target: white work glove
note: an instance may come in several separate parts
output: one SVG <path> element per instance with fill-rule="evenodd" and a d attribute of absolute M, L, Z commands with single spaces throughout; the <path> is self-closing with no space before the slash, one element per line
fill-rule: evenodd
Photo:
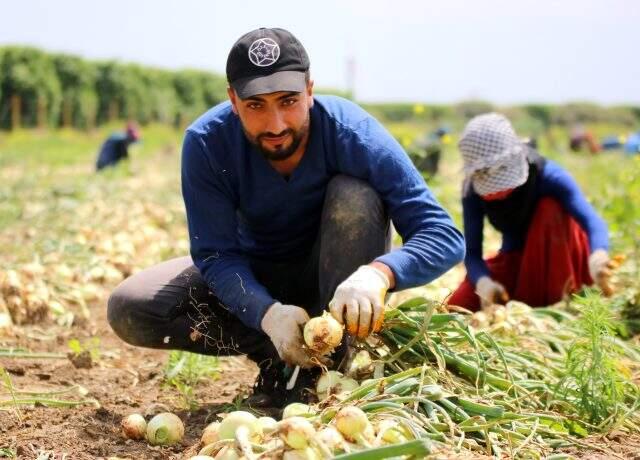
<path fill-rule="evenodd" d="M 502 284 L 493 280 L 487 276 L 481 276 L 476 283 L 476 292 L 480 298 L 482 307 L 483 309 L 491 306 L 497 303 L 505 304 L 509 299 L 508 293 Z"/>
<path fill-rule="evenodd" d="M 384 316 L 384 304 L 385 296 L 390 285 L 389 279 L 383 272 L 371 266 L 363 265 L 338 286 L 332 299 L 329 304 L 330 311 L 334 318 L 342 324 L 346 323 L 346 327 L 349 334 L 365 339 L 370 333 L 380 330 Z"/>
<path fill-rule="evenodd" d="M 311 358 L 303 347 L 304 342 L 303 340 L 302 329 L 307 321 L 310 319 L 306 311 L 299 307 L 292 305 L 284 305 L 279 302 L 276 302 L 268 308 L 261 322 L 262 330 L 268 335 L 275 347 L 281 359 L 288 364 L 293 365 L 297 365 L 303 368 L 308 368 L 313 366 Z"/>
<path fill-rule="evenodd" d="M 588 263 L 590 275 L 596 285 L 598 285 L 606 296 L 613 294 L 613 289 L 609 283 L 609 279 L 611 275 L 611 270 L 614 266 L 613 262 L 609 259 L 608 252 L 603 249 L 597 249 L 589 256 Z"/>

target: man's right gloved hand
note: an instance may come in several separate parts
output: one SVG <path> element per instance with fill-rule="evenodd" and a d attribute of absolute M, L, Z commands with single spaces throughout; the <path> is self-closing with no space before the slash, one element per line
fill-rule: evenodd
<path fill-rule="evenodd" d="M 261 325 L 264 332 L 268 335 L 275 347 L 281 359 L 291 365 L 298 365 L 303 368 L 307 368 L 312 367 L 311 356 L 307 354 L 304 344 L 302 330 L 306 322 L 310 319 L 306 311 L 299 307 L 292 305 L 286 305 L 276 302 L 268 308 L 262 320 Z"/>
<path fill-rule="evenodd" d="M 476 292 L 480 298 L 482 308 L 488 307 L 497 303 L 504 304 L 509 301 L 509 297 L 507 291 L 501 283 L 497 282 L 486 276 L 479 278 L 476 284 Z"/>

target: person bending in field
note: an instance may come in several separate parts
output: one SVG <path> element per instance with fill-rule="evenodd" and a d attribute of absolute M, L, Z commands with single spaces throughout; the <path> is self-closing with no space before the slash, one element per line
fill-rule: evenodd
<path fill-rule="evenodd" d="M 262 28 L 243 35 L 231 48 L 226 67 L 229 100 L 210 109 L 187 128 L 182 151 L 182 188 L 189 228 L 191 257 L 173 259 L 136 274 L 118 286 L 108 301 L 108 319 L 116 334 L 133 345 L 217 355 L 245 354 L 259 365 L 260 373 L 253 395 L 247 401 L 251 406 L 277 407 L 304 398 L 303 389 L 311 385 L 319 369 L 304 348 L 301 329 L 310 317 L 320 315 L 328 306 L 335 319 L 344 323 L 349 334 L 363 339 L 381 326 L 386 292 L 429 283 L 464 258 L 464 239 L 445 210 L 440 206 L 399 144 L 375 119 L 351 101 L 331 96 L 314 96 L 307 53 L 300 42 L 287 30 Z M 302 367 L 294 390 L 286 391 L 285 368 Z M 390 220 L 403 239 L 404 246 L 390 251 Z"/>
<path fill-rule="evenodd" d="M 124 133 L 120 132 L 110 135 L 101 147 L 96 163 L 96 170 L 99 171 L 107 167 L 115 165 L 122 160 L 128 158 L 128 151 L 130 144 L 140 141 L 140 132 L 134 123 L 128 123 Z"/>
<path fill-rule="evenodd" d="M 472 310 L 513 299 L 535 306 L 549 305 L 559 301 L 566 295 L 594 282 L 601 287 L 605 294 L 610 294 L 609 277 L 608 237 L 606 224 L 587 201 L 571 176 L 556 163 L 547 159 L 518 139 L 508 119 L 496 112 L 475 117 L 467 125 L 458 144 L 463 157 L 465 178 L 462 197 L 464 229 L 467 250 L 465 258 L 467 277 L 450 298 L 448 303 Z M 502 235 L 502 247 L 496 256 L 483 260 L 483 226 L 485 217 Z"/>

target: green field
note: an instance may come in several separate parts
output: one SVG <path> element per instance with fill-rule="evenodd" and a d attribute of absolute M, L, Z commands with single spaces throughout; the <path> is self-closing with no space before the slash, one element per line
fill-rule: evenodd
<path fill-rule="evenodd" d="M 47 453 L 71 453 L 73 458 L 92 458 L 116 454 L 120 457 L 147 458 L 160 453 L 143 444 L 123 444 L 118 425 L 121 417 L 137 408 L 141 412 L 159 402 L 189 421 L 185 444 L 178 448 L 162 451 L 162 458 L 185 458 L 196 453 L 199 434 L 212 415 L 228 409 L 234 395 L 226 395 L 225 406 L 210 406 L 211 399 L 218 403 L 223 387 L 209 387 L 212 371 L 198 372 L 199 361 L 187 360 L 187 370 L 174 369 L 181 355 L 144 351 L 123 345 L 109 330 L 104 317 L 105 301 L 114 285 L 131 273 L 167 259 L 189 253 L 186 223 L 180 189 L 180 148 L 183 132 L 158 123 L 142 127 L 143 142 L 131 149 L 131 159 L 98 175 L 94 171 L 95 155 L 104 138 L 121 125 L 109 125 L 89 133 L 77 130 L 0 132 L 0 286 L 7 283 L 7 272 L 16 272 L 20 285 L 0 303 L 0 314 L 8 307 L 16 324 L 7 330 L 0 322 L 0 370 L 7 369 L 0 391 L 0 427 L 6 420 L 8 441 L 0 440 L 0 457 L 13 455 L 31 440 Z M 631 156 L 616 152 L 596 155 L 568 153 L 566 130 L 554 126 L 550 135 L 540 137 L 540 152 L 565 166 L 576 178 L 588 198 L 609 224 L 612 253 L 627 256 L 613 280 L 618 290 L 611 311 L 618 315 L 640 291 L 640 155 Z M 497 419 L 491 428 L 475 416 L 467 436 L 476 440 L 471 444 L 455 429 L 441 438 L 432 433 L 432 440 L 442 442 L 465 459 L 500 452 L 520 458 L 543 458 L 553 451 L 546 443 L 550 424 L 545 428 L 529 425 L 520 427 L 528 441 L 518 448 L 523 439 L 504 437 L 504 421 Z M 87 397 L 100 403 L 108 415 L 103 417 L 85 401 L 75 408 L 53 408 L 13 403 L 8 389 L 25 391 L 42 386 L 35 376 L 44 373 L 54 375 L 48 391 L 78 382 L 90 389 Z M 461 160 L 455 146 L 457 133 L 445 149 L 438 175 L 427 180 L 435 195 L 461 227 Z M 561 438 L 571 439 L 569 456 L 601 452 L 597 437 L 614 429 L 631 436 L 628 446 L 638 440 L 629 424 L 625 426 L 617 409 L 602 429 L 574 423 L 580 412 L 570 412 Z M 3 358 L 2 352 L 12 349 L 59 353 L 90 350 L 96 363 L 92 369 L 65 370 L 71 377 L 55 378 L 62 365 L 45 364 L 35 370 L 16 358 Z M 434 363 L 433 376 L 441 386 L 450 385 L 477 403 L 502 404 L 498 390 L 472 386 L 442 370 L 439 375 Z M 455 287 L 464 272 L 460 266 L 431 286 L 408 294 L 404 298 L 425 294 L 438 301 Z M 397 138 L 409 142 L 427 130 L 418 122 L 397 122 L 386 125 Z M 56 439 L 62 439 L 73 430 L 69 443 L 25 432 L 24 419 L 35 420 L 51 431 L 58 424 Z M 93 437 L 74 430 L 90 419 L 94 430 L 106 432 L 107 450 L 99 450 Z M 640 373 L 637 362 L 620 361 L 617 365 L 624 366 L 625 385 L 637 385 Z M 496 340 L 511 355 L 523 346 L 518 337 L 503 336 L 494 328 Z M 637 408 L 623 396 L 615 403 L 630 410 L 627 420 L 637 420 Z M 445 331 L 457 346 L 469 338 L 453 326 Z M 235 379 L 234 361 L 221 371 L 221 378 Z M 594 132 L 605 133 L 625 126 L 593 125 Z M 627 333 L 629 353 L 638 353 L 637 340 Z M 488 247 L 495 249 L 499 243 L 496 233 L 488 231 Z M 495 447 L 475 430 L 496 433 Z M 147 375 L 162 375 L 168 365 L 172 379 L 158 380 Z M 142 387 L 127 386 L 132 372 Z M 189 378 L 178 382 L 174 374 L 188 371 Z M 574 329 L 561 323 L 553 334 Z M 523 371 L 513 356 L 514 376 Z M 494 405 L 484 416 L 505 411 Z M 110 395 L 99 393 L 102 385 L 113 389 Z M 251 377 L 242 373 L 245 384 L 251 385 Z M 410 364 L 398 363 L 394 373 Z M 147 374 L 138 370 L 151 363 Z M 364 398 L 362 407 L 375 403 Z M 68 428 L 61 422 L 71 416 Z M 558 441 L 557 449 L 568 446 Z M 592 437 L 579 441 L 588 432 Z M 15 371 L 17 361 L 23 370 Z"/>

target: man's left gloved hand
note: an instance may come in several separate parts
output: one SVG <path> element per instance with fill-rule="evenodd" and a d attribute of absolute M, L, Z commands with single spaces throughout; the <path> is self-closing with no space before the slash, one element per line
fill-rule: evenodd
<path fill-rule="evenodd" d="M 303 347 L 304 342 L 302 333 L 302 329 L 309 320 L 307 312 L 302 308 L 292 305 L 284 305 L 279 302 L 276 302 L 268 308 L 261 322 L 261 326 L 264 332 L 268 335 L 282 360 L 288 364 L 293 366 L 298 365 L 303 368 L 308 368 L 314 365 L 310 357 Z"/>
<path fill-rule="evenodd" d="M 383 272 L 369 265 L 363 265 L 337 287 L 333 298 L 329 304 L 330 311 L 334 318 L 342 324 L 346 323 L 346 327 L 349 334 L 365 339 L 370 333 L 378 331 L 382 325 L 384 314 L 384 306 L 385 296 L 390 286 L 389 278 Z"/>
<path fill-rule="evenodd" d="M 613 294 L 613 289 L 609 282 L 611 274 L 611 270 L 614 266 L 613 262 L 609 259 L 608 252 L 602 249 L 596 249 L 589 257 L 588 262 L 590 275 L 596 285 L 598 285 L 606 296 L 609 296 Z"/>

